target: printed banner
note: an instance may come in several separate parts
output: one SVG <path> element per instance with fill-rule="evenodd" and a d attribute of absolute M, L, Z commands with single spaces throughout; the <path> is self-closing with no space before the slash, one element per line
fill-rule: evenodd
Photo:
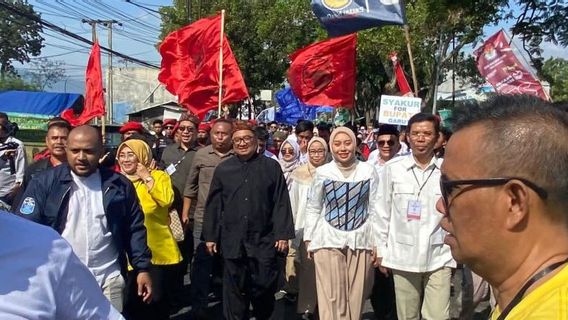
<path fill-rule="evenodd" d="M 394 96 L 382 95 L 380 103 L 379 123 L 383 124 L 400 125 L 406 126 L 410 118 L 421 111 L 422 100 L 419 98 Z"/>
<path fill-rule="evenodd" d="M 313 12 L 331 37 L 339 36 L 370 28 L 387 25 L 401 25 L 405 24 L 405 19 L 404 8 L 402 0 L 311 0 Z"/>
<path fill-rule="evenodd" d="M 505 33 L 501 30 L 486 41 L 481 47 L 474 51 L 477 61 L 477 66 L 480 73 L 495 89 L 497 93 L 506 94 L 527 94 L 539 97 L 545 100 L 550 100 L 539 81 L 528 71 L 522 65 L 509 44 Z"/>

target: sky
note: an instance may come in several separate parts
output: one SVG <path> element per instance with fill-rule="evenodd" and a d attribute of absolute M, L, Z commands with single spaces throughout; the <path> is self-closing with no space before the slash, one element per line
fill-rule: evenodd
<path fill-rule="evenodd" d="M 155 46 L 158 41 L 160 26 L 160 18 L 156 12 L 160 6 L 172 5 L 172 0 L 129 0 L 139 6 L 129 3 L 124 0 L 29 0 L 36 11 L 40 13 L 43 19 L 91 40 L 91 27 L 86 23 L 81 22 L 82 19 L 118 20 L 123 26 L 113 25 L 113 50 L 159 66 L 160 62 L 160 56 Z M 66 81 L 57 85 L 57 91 L 82 93 L 85 69 L 90 49 L 89 45 L 80 43 L 76 40 L 44 28 L 43 36 L 45 45 L 40 56 L 55 60 L 64 61 L 66 72 Z M 568 58 L 568 50 L 553 45 L 545 42 L 542 47 L 544 57 L 559 57 Z M 510 21 L 497 26 L 489 26 L 485 28 L 485 37 L 490 36 L 502 28 L 508 29 L 514 21 Z M 108 37 L 107 28 L 103 26 L 97 26 L 97 35 L 102 46 L 108 46 L 107 41 Z M 112 66 L 119 67 L 136 65 L 131 62 L 125 62 L 120 58 L 114 57 Z M 108 56 L 102 51 L 102 66 L 106 68 Z M 15 65 L 19 69 L 28 69 L 32 67 L 28 64 L 23 66 Z"/>

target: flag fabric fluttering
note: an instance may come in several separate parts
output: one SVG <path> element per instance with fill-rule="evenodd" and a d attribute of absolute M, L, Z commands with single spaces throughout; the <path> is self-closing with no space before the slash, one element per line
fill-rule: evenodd
<path fill-rule="evenodd" d="M 344 35 L 365 29 L 387 25 L 404 25 L 406 20 L 405 17 L 404 6 L 402 0 L 376 0 L 372 1 L 366 0 L 312 0 L 311 5 L 314 13 L 322 25 L 328 32 L 329 36 L 334 37 Z"/>
<path fill-rule="evenodd" d="M 97 40 L 95 41 L 90 54 L 86 70 L 86 80 L 84 106 L 80 115 L 76 116 L 74 113 L 73 108 L 68 109 L 62 112 L 61 117 L 68 121 L 73 126 L 79 126 L 85 124 L 95 117 L 105 115 L 105 107 L 104 92 L 102 80 L 102 73 L 100 53 L 100 48 Z"/>
<path fill-rule="evenodd" d="M 290 57 L 292 62 L 288 72 L 288 80 L 293 91 L 300 101 L 308 105 L 320 105 L 352 108 L 354 104 L 356 73 L 356 51 L 357 37 L 355 33 L 347 36 L 333 38 L 318 42 L 296 51 Z"/>
<path fill-rule="evenodd" d="M 219 84 L 220 39 L 221 29 L 221 15 L 202 19 L 171 33 L 163 40 L 159 50 L 162 57 L 161 69 L 158 78 L 161 83 L 165 85 L 167 90 L 178 97 L 179 103 L 201 118 L 209 110 L 217 108 L 218 104 Z M 226 36 L 223 38 L 223 89 L 222 104 L 241 102 L 249 96 L 243 77 Z"/>
<path fill-rule="evenodd" d="M 480 73 L 495 89 L 496 93 L 507 94 L 526 94 L 536 96 L 548 101 L 549 98 L 541 84 L 521 63 L 511 47 L 504 31 L 502 29 L 484 42 L 482 46 L 474 51 L 474 55 L 477 61 L 477 66 Z"/>
<path fill-rule="evenodd" d="M 399 61 L 396 52 L 392 52 L 389 56 L 393 64 L 394 71 L 396 82 L 400 92 L 401 96 L 414 96 L 411 88 L 407 80 L 403 70 L 402 66 Z"/>

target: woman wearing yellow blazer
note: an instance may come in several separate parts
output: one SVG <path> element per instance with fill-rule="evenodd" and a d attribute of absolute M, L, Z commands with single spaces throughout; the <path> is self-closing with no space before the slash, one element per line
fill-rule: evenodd
<path fill-rule="evenodd" d="M 125 316 L 129 319 L 169 319 L 169 300 L 167 294 L 175 278 L 176 266 L 183 259 L 169 226 L 169 217 L 168 210 L 173 201 L 174 195 L 169 175 L 162 171 L 151 169 L 152 155 L 150 147 L 143 140 L 133 139 L 123 142 L 119 147 L 117 153 L 121 172 L 133 183 L 144 214 L 144 224 L 147 230 L 147 241 L 152 254 L 152 266 L 150 271 L 153 294 L 152 302 L 145 304 L 139 296 L 136 283 L 128 283 L 125 307 Z"/>

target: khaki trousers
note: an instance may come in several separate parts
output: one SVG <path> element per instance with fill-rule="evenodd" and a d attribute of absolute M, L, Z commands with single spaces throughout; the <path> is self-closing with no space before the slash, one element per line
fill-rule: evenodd
<path fill-rule="evenodd" d="M 308 259 L 307 252 L 304 242 L 302 241 L 298 250 L 300 258 L 299 271 L 299 290 L 297 312 L 302 314 L 306 312 L 314 314 L 317 304 L 317 295 L 316 280 L 314 260 L 312 259 Z"/>
<path fill-rule="evenodd" d="M 417 273 L 392 270 L 394 278 L 397 311 L 398 319 L 413 320 L 440 320 L 449 319 L 450 296 L 451 280 L 451 268 L 442 268 L 431 272 L 421 273 Z"/>
<path fill-rule="evenodd" d="M 126 285 L 125 281 L 121 274 L 111 278 L 107 278 L 105 282 L 103 283 L 102 288 L 103 293 L 110 302 L 113 307 L 120 312 L 124 311 L 123 310 L 124 293 Z"/>
<path fill-rule="evenodd" d="M 365 250 L 337 249 L 318 249 L 314 254 L 319 315 L 320 319 L 333 320 L 357 320 L 361 319 L 363 306 L 365 301 L 370 294 L 372 289 L 374 280 L 373 273 L 371 251 Z"/>
<path fill-rule="evenodd" d="M 298 288 L 298 278 L 297 269 L 299 269 L 299 259 L 297 250 L 290 245 L 291 241 L 290 240 L 289 245 L 288 253 L 286 259 L 285 273 L 286 277 L 286 283 L 283 290 L 290 294 L 298 294 L 299 289 Z"/>

